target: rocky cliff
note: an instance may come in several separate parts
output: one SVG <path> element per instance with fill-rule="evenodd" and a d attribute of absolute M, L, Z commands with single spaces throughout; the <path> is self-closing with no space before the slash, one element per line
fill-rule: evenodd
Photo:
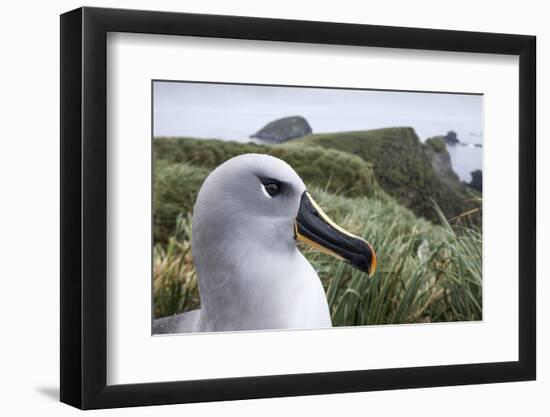
<path fill-rule="evenodd" d="M 415 213 L 433 221 L 439 221 L 439 216 L 433 205 L 434 201 L 448 219 L 458 216 L 476 207 L 472 200 L 475 195 L 475 191 L 463 183 L 452 169 L 450 157 L 442 138 L 432 139 L 425 144 L 421 142 L 413 129 L 408 127 L 342 132 L 310 135 L 302 139 L 285 143 L 284 146 L 319 146 L 325 148 L 334 149 L 356 155 L 373 165 L 377 180 L 381 187 L 404 206 L 409 208 Z"/>

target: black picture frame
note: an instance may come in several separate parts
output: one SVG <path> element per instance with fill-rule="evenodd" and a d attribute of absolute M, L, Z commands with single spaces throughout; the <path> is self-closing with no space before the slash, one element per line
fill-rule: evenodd
<path fill-rule="evenodd" d="M 320 394 L 532 380 L 536 378 L 536 130 L 536 40 L 534 36 L 286 20 L 148 11 L 93 8 L 84 7 L 61 15 L 61 310 L 61 401 L 79 408 L 86 409 Z M 505 362 L 266 376 L 119 385 L 107 386 L 106 300 L 107 296 L 106 274 L 107 214 L 107 181 L 106 40 L 108 32 L 122 32 L 278 41 L 515 55 L 519 57 L 519 293 L 519 361 Z"/>

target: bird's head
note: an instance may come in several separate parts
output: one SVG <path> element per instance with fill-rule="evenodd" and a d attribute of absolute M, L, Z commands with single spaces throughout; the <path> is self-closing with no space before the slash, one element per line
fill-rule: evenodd
<path fill-rule="evenodd" d="M 271 156 L 259 154 L 245 154 L 233 158 L 218 166 L 207 178 L 200 189 L 194 209 L 193 224 L 193 250 L 195 259 L 208 246 L 216 246 L 218 253 L 209 253 L 208 257 L 225 255 L 220 252 L 232 246 L 238 246 L 251 254 L 259 247 L 275 256 L 284 251 L 295 250 L 297 241 L 302 241 L 323 252 L 344 260 L 360 270 L 372 275 L 376 267 L 376 256 L 372 247 L 366 240 L 351 233 L 338 226 L 329 218 L 312 198 L 301 178 L 286 162 Z M 224 242 L 218 246 L 216 242 Z"/>

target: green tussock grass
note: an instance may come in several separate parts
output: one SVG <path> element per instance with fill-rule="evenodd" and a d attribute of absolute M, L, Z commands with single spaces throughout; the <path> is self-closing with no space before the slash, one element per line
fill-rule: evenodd
<path fill-rule="evenodd" d="M 431 147 L 434 151 L 438 153 L 446 151 L 446 145 L 442 138 L 443 137 L 433 137 L 426 140 L 425 144 Z"/>
<path fill-rule="evenodd" d="M 161 242 L 166 243 L 173 234 L 176 229 L 176 221 L 179 216 L 192 212 L 195 200 L 199 190 L 203 182 L 209 173 L 209 169 L 197 167 L 186 164 L 171 164 L 161 160 L 155 163 L 153 177 L 154 232 L 154 238 L 156 242 Z"/>
<path fill-rule="evenodd" d="M 432 201 L 435 201 L 447 218 L 452 218 L 476 207 L 470 200 L 479 196 L 475 191 L 461 183 L 458 178 L 445 178 L 435 172 L 432 162 L 431 150 L 442 153 L 446 151 L 445 144 L 437 137 L 422 144 L 412 128 L 388 128 L 373 130 L 316 134 L 274 145 L 230 142 L 213 139 L 175 138 L 155 138 L 154 143 L 155 159 L 171 163 L 183 163 L 211 170 L 232 157 L 245 153 L 263 153 L 278 157 L 290 164 L 308 185 L 321 187 L 335 194 L 349 197 L 370 196 L 374 193 L 385 192 L 392 196 L 402 205 L 410 209 L 416 214 L 434 222 L 440 222 L 440 217 L 433 209 Z M 472 217 L 478 227 L 481 222 L 480 218 Z"/>
<path fill-rule="evenodd" d="M 451 218 L 475 207 L 470 200 L 478 195 L 460 182 L 458 177 L 450 179 L 441 177 L 434 170 L 430 153 L 431 149 L 437 152 L 446 152 L 445 143 L 438 138 L 430 140 L 425 144 L 421 142 L 413 129 L 408 127 L 390 128 L 363 131 L 356 131 L 309 135 L 301 139 L 286 142 L 283 146 L 298 148 L 320 147 L 324 149 L 331 149 L 355 155 L 372 164 L 378 184 L 386 192 L 395 198 L 402 205 L 409 208 L 416 214 L 434 222 L 440 222 L 440 217 L 433 209 L 432 201 L 435 201 L 446 217 Z M 481 223 L 481 218 L 475 218 L 477 225 Z"/>
<path fill-rule="evenodd" d="M 185 311 L 196 309 L 200 306 L 200 300 L 198 290 L 197 278 L 192 258 L 190 241 L 191 237 L 191 218 L 180 215 L 177 218 L 174 233 L 165 244 L 155 244 L 153 252 L 153 291 L 154 313 L 155 317 L 162 317 Z"/>
<path fill-rule="evenodd" d="M 415 217 L 413 213 L 401 207 L 390 199 L 346 199 L 318 191 L 315 194 L 318 201 L 335 220 L 345 228 L 367 238 L 377 250 L 378 269 L 370 280 L 364 274 L 343 263 L 339 263 L 309 248 L 305 249 L 306 256 L 318 271 L 326 290 L 333 322 L 335 326 L 352 325 L 480 320 L 482 314 L 481 247 L 481 233 L 475 229 L 452 226 L 446 221 L 441 211 L 434 205 L 433 210 L 441 217 L 441 225 L 436 225 Z"/>
<path fill-rule="evenodd" d="M 153 291 L 155 317 L 163 317 L 201 307 L 191 251 L 191 219 L 196 196 L 204 180 L 213 169 L 230 158 L 245 153 L 263 153 L 279 157 L 291 165 L 303 179 L 311 193 L 328 215 L 344 228 L 367 239 L 376 250 L 378 268 L 372 279 L 341 261 L 303 245 L 298 246 L 318 272 L 326 293 L 334 326 L 482 320 L 482 272 L 481 195 L 467 189 L 453 176 L 441 171 L 441 162 L 448 156 L 444 142 L 437 138 L 421 143 L 411 128 L 394 128 L 369 131 L 311 135 L 276 145 L 263 145 L 188 138 L 155 138 L 154 143 L 154 252 Z"/>
<path fill-rule="evenodd" d="M 174 229 L 177 215 L 181 212 L 190 212 L 193 207 L 196 195 L 202 183 L 210 171 L 230 158 L 245 153 L 259 153 L 268 154 L 284 160 L 294 168 L 306 184 L 319 187 L 333 193 L 352 197 L 361 196 L 371 196 L 385 193 L 378 185 L 374 174 L 372 164 L 365 162 L 359 157 L 335 150 L 328 150 L 317 147 L 298 149 L 290 147 L 238 143 L 215 140 L 200 140 L 189 138 L 156 138 L 154 142 L 155 159 L 154 170 L 154 226 L 155 240 L 166 242 Z"/>
<path fill-rule="evenodd" d="M 334 220 L 348 230 L 364 237 L 372 243 L 377 252 L 378 268 L 372 278 L 342 262 L 308 247 L 299 245 L 302 251 L 317 271 L 325 289 L 334 326 L 476 320 L 482 319 L 481 234 L 476 228 L 451 227 L 437 207 L 431 207 L 441 218 L 441 226 L 416 217 L 411 211 L 399 205 L 389 196 L 349 198 L 336 195 L 312 186 L 312 195 Z M 199 306 L 199 298 L 190 249 L 190 216 L 180 216 L 177 221 L 176 231 L 167 244 L 157 243 L 154 253 L 154 295 L 156 316 L 160 317 L 194 309 Z"/>
<path fill-rule="evenodd" d="M 306 183 L 324 188 L 332 192 L 349 196 L 368 196 L 380 189 L 375 177 L 372 164 L 354 155 L 334 149 L 324 149 L 320 147 L 308 147 L 301 149 L 280 145 L 262 145 L 251 143 L 242 143 L 223 141 L 214 139 L 200 140 L 189 138 L 155 138 L 154 143 L 155 159 L 164 161 L 168 163 L 183 163 L 211 170 L 232 157 L 246 153 L 259 153 L 271 155 L 282 159 L 292 166 Z"/>

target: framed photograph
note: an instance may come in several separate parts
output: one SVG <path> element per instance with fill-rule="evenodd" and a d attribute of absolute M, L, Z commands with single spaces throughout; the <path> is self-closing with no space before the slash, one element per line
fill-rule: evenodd
<path fill-rule="evenodd" d="M 61 15 L 61 401 L 85 409 L 533 380 L 536 375 L 535 37 L 531 36 L 227 16 L 93 8 L 81 8 Z"/>

